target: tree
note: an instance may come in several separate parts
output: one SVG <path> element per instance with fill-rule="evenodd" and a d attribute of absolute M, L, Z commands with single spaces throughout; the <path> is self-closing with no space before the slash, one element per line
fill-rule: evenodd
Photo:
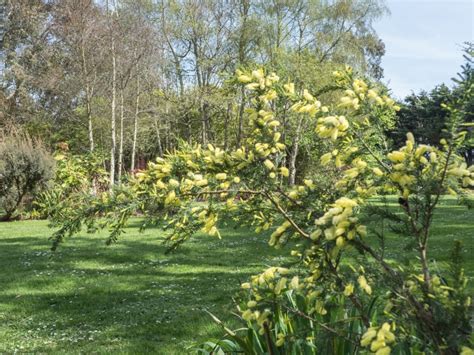
<path fill-rule="evenodd" d="M 441 132 L 445 125 L 448 113 L 443 106 L 450 98 L 452 94 L 450 89 L 444 85 L 440 85 L 431 91 L 430 93 L 424 92 L 417 94 L 412 94 L 405 98 L 405 103 L 401 106 L 401 110 L 397 114 L 398 118 L 397 123 L 396 130 L 390 133 L 394 141 L 396 146 L 403 145 L 404 139 L 404 132 L 409 131 L 414 133 L 422 143 L 433 145 L 438 145 L 441 137 Z"/>
<path fill-rule="evenodd" d="M 290 246 L 295 260 L 291 269 L 274 265 L 241 286 L 246 291 L 240 310 L 247 327 L 244 332 L 225 330 L 235 351 L 254 353 L 295 353 L 340 347 L 355 352 L 365 348 L 383 355 L 394 351 L 443 351 L 454 354 L 469 344 L 470 325 L 468 313 L 469 302 L 459 258 L 460 246 L 454 247 L 451 274 L 442 273 L 429 260 L 430 229 L 435 209 L 446 190 L 472 201 L 468 188 L 474 184 L 474 168 L 468 168 L 456 151 L 462 146 L 465 135 L 462 126 L 462 116 L 456 107 L 448 107 L 450 114 L 445 128 L 446 136 L 439 148 L 417 143 L 413 134 L 409 132 L 404 146 L 394 151 L 374 150 L 371 142 L 372 128 L 383 129 L 383 120 L 393 115 L 398 108 L 393 100 L 383 95 L 376 86 L 354 77 L 350 67 L 343 72 L 336 72 L 334 82 L 345 93 L 338 105 L 330 110 L 306 89 L 296 91 L 293 83 L 280 84 L 278 75 L 259 69 L 249 72 L 238 71 L 237 80 L 245 86 L 253 105 L 246 111 L 253 129 L 244 146 L 227 153 L 217 147 L 186 146 L 152 163 L 132 181 L 130 187 L 117 190 L 106 198 L 83 197 L 86 201 L 66 216 L 53 236 L 53 250 L 68 236 L 80 232 L 82 224 L 93 225 L 99 211 L 107 217 L 99 226 L 111 228 L 108 243 L 116 241 L 130 216 L 138 209 L 147 216 L 144 226 L 159 220 L 167 221 L 169 249 L 175 249 L 199 231 L 220 237 L 218 221 L 234 220 L 256 227 L 256 232 L 273 228 L 268 245 L 277 247 Z M 273 104 L 277 99 L 288 101 L 293 113 L 311 118 L 316 136 L 328 143 L 328 151 L 321 158 L 321 165 L 327 166 L 326 174 L 335 178 L 315 182 L 310 175 L 299 185 L 286 188 L 281 184 L 289 175 L 288 169 L 281 165 L 285 150 Z M 406 247 L 418 257 L 402 266 L 393 264 L 386 255 L 385 230 L 364 224 L 364 214 L 375 215 L 389 224 L 391 230 L 406 238 Z M 397 193 L 400 206 L 397 214 L 372 204 L 371 199 L 384 192 Z M 367 236 L 369 227 L 381 242 L 378 248 Z"/>
<path fill-rule="evenodd" d="M 474 98 L 472 92 L 474 89 L 474 43 L 465 43 L 464 54 L 465 64 L 461 66 L 462 71 L 459 73 L 457 78 L 453 78 L 453 80 L 457 85 L 453 91 L 454 95 L 462 109 L 465 124 L 470 127 L 468 131 L 468 136 L 467 141 L 468 143 L 462 153 L 465 157 L 466 163 L 470 166 L 474 164 L 474 136 L 472 127 L 474 123 Z"/>
<path fill-rule="evenodd" d="M 471 93 L 474 82 L 473 69 L 472 64 L 473 58 L 472 44 L 467 43 L 465 49 L 465 53 L 464 57 L 466 62 L 462 67 L 462 71 L 458 75 L 458 77 L 453 79 L 455 85 L 452 90 L 443 84 L 438 86 L 428 93 L 423 91 L 418 94 L 414 93 L 406 97 L 400 111 L 397 113 L 398 118 L 395 129 L 389 132 L 389 136 L 393 139 L 396 146 L 402 145 L 404 140 L 404 132 L 411 131 L 419 137 L 420 142 L 431 145 L 439 146 L 441 138 L 445 136 L 444 128 L 451 113 L 448 109 L 448 106 L 456 106 L 460 109 L 464 125 L 471 125 L 474 120 L 474 101 Z M 472 139 L 467 138 L 467 147 L 461 148 L 468 166 L 472 166 L 473 146 Z M 467 131 L 468 136 L 472 137 L 472 129 Z"/>
<path fill-rule="evenodd" d="M 20 124 L 52 146 L 59 142 L 67 142 L 72 152 L 108 151 L 110 156 L 104 163 L 109 167 L 112 184 L 138 159 L 151 158 L 151 153 L 175 149 L 180 141 L 221 144 L 230 149 L 242 145 L 250 129 L 244 110 L 250 105 L 242 87 L 237 93 L 228 82 L 229 72 L 258 63 L 267 63 L 268 70 L 278 70 L 285 81 L 291 74 L 297 84 L 304 84 L 318 94 L 328 81 L 327 73 L 340 68 L 347 62 L 369 76 L 377 77 L 375 68 L 384 50 L 371 24 L 386 12 L 381 1 L 369 0 L 323 2 L 310 0 L 270 1 L 244 0 L 225 2 L 175 0 L 171 1 L 128 0 L 95 2 L 91 0 L 70 1 L 40 0 L 7 2 L 8 16 L 5 39 L 5 82 L 0 99 L 4 102 L 3 116 Z M 291 172 L 290 183 L 295 183 L 302 176 L 299 162 L 314 141 L 305 133 L 309 123 L 283 114 L 281 118 L 284 129 L 282 133 L 290 153 L 286 162 Z M 327 95 L 337 101 L 340 92 Z M 160 91 L 160 99 L 148 99 Z M 325 69 L 315 71 L 315 64 Z M 285 113 L 289 107 L 279 107 Z"/>
<path fill-rule="evenodd" d="M 5 9 L 6 20 L 2 42 L 2 65 L 3 73 L 0 100 L 2 104 L 2 125 L 26 123 L 32 112 L 35 112 L 36 104 L 30 94 L 37 88 L 36 84 L 44 78 L 45 62 L 43 58 L 48 57 L 45 52 L 49 28 L 46 20 L 49 9 L 49 3 L 41 0 L 29 1 L 23 0 L 19 1 L 7 1 Z"/>
<path fill-rule="evenodd" d="M 73 90 L 72 95 L 78 97 L 80 101 L 78 106 L 84 108 L 87 126 L 90 154 L 95 151 L 93 106 L 94 99 L 98 94 L 100 82 L 104 79 L 100 72 L 104 68 L 105 54 L 102 48 L 104 43 L 102 41 L 105 34 L 105 24 L 99 9 L 92 0 L 82 0 L 80 1 L 61 1 L 53 7 L 54 22 L 52 28 L 52 32 L 64 51 L 69 54 L 66 64 L 70 81 L 68 86 L 69 90 Z"/>

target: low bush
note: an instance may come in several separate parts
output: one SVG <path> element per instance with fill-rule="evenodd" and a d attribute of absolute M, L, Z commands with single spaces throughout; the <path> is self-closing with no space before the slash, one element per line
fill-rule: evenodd
<path fill-rule="evenodd" d="M 15 131 L 14 132 L 0 136 L 0 206 L 3 211 L 0 220 L 7 221 L 15 218 L 17 213 L 23 202 L 32 200 L 36 193 L 45 188 L 50 180 L 54 175 L 54 161 L 52 157 L 44 146 L 41 141 L 31 138 L 28 134 Z"/>

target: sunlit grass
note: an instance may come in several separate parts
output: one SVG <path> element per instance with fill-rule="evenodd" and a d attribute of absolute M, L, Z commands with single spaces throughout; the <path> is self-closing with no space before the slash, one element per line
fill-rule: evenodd
<path fill-rule="evenodd" d="M 141 353 L 150 352 L 168 354 L 183 353 L 185 348 L 197 341 L 222 334 L 203 310 L 208 310 L 229 322 L 234 307 L 231 299 L 247 276 L 258 272 L 267 265 L 279 265 L 287 251 L 268 248 L 266 235 L 254 235 L 250 230 L 226 228 L 222 232 L 222 240 L 201 235 L 197 236 L 175 253 L 165 255 L 165 248 L 161 243 L 163 236 L 162 231 L 155 229 L 139 233 L 134 222 L 117 244 L 110 247 L 104 245 L 106 233 L 91 235 L 84 233 L 67 241 L 51 259 L 49 251 L 51 231 L 45 221 L 26 221 L 0 224 L 0 352 L 19 351 L 69 353 L 126 352 Z M 463 240 L 467 274 L 472 278 L 474 271 L 473 249 L 474 223 L 473 213 L 462 207 L 454 206 L 454 200 L 448 200 L 438 209 L 436 222 L 432 231 L 430 256 L 442 263 L 448 259 L 453 239 Z M 391 234 L 388 241 L 388 257 L 399 260 L 415 256 L 403 250 L 404 241 Z"/>

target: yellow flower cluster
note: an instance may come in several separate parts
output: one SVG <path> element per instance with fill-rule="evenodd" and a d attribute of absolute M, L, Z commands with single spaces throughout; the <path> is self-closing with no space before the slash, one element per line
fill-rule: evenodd
<path fill-rule="evenodd" d="M 408 133 L 407 138 L 406 145 L 400 149 L 392 152 L 387 155 L 387 157 L 392 163 L 392 167 L 393 169 L 389 176 L 390 179 L 395 186 L 401 190 L 404 198 L 408 198 L 415 185 L 417 172 L 426 173 L 432 169 L 434 164 L 438 164 L 437 155 L 433 148 L 425 145 L 421 145 L 415 149 L 415 141 L 412 133 Z"/>
<path fill-rule="evenodd" d="M 262 68 L 255 70 L 250 73 L 246 73 L 240 70 L 236 71 L 237 76 L 237 80 L 241 83 L 246 84 L 246 88 L 251 91 L 258 90 L 265 90 L 265 88 L 272 88 L 273 84 L 279 81 L 279 77 L 274 73 L 269 74 L 271 75 L 265 76 L 265 71 Z M 276 92 L 274 92 L 275 97 L 272 98 L 273 94 L 269 96 L 262 99 L 268 101 L 276 98 Z M 270 91 L 265 95 L 269 95 L 272 91 Z"/>
<path fill-rule="evenodd" d="M 285 150 L 285 144 L 280 143 L 281 133 L 276 130 L 280 126 L 280 122 L 274 118 L 273 112 L 264 109 L 256 110 L 252 108 L 246 109 L 251 125 L 255 127 L 252 136 L 247 139 L 249 146 L 253 147 L 253 151 L 249 151 L 247 160 L 253 161 L 254 157 L 266 158 L 272 154 L 276 154 Z M 245 148 L 241 148 L 236 151 L 241 155 L 240 159 L 245 155 L 243 149 Z"/>
<path fill-rule="evenodd" d="M 380 189 L 374 178 L 374 174 L 377 176 L 384 173 L 379 168 L 369 169 L 368 163 L 360 157 L 355 158 L 349 162 L 347 161 L 352 152 L 357 151 L 357 147 L 353 149 L 349 149 L 345 152 L 336 156 L 335 161 L 336 167 L 341 167 L 341 165 L 345 163 L 342 177 L 336 182 L 335 187 L 343 191 L 355 191 L 359 199 L 364 199 L 372 197 Z M 333 155 L 329 156 L 330 160 Z M 324 155 L 323 158 L 327 158 Z"/>
<path fill-rule="evenodd" d="M 372 293 L 372 289 L 370 285 L 369 285 L 365 276 L 362 275 L 358 277 L 358 283 L 361 289 L 365 291 L 368 295 L 371 295 Z"/>
<path fill-rule="evenodd" d="M 254 220 L 257 225 L 258 225 L 255 230 L 256 233 L 261 233 L 259 232 L 267 230 L 272 226 L 273 222 L 273 217 L 270 215 L 266 215 L 261 211 L 257 212 L 259 213 L 254 214 Z"/>
<path fill-rule="evenodd" d="M 168 161 L 159 157 L 156 159 L 156 163 L 150 162 L 148 165 L 147 173 L 143 172 L 137 173 L 136 176 L 138 182 L 146 182 L 149 178 L 156 179 L 161 179 L 165 178 L 169 176 L 172 170 L 172 164 Z"/>
<path fill-rule="evenodd" d="M 392 352 L 388 344 L 392 344 L 395 340 L 395 336 L 392 331 L 394 327 L 388 323 L 384 323 L 380 328 L 374 327 L 370 327 L 363 335 L 361 339 L 361 346 L 366 347 L 370 346 L 370 350 L 377 355 L 388 355 Z"/>
<path fill-rule="evenodd" d="M 358 110 L 362 102 L 366 100 L 370 104 L 374 104 L 379 106 L 384 107 L 398 111 L 401 108 L 395 104 L 395 101 L 386 95 L 380 95 L 377 89 L 373 88 L 369 88 L 368 84 L 363 81 L 364 80 L 356 79 L 352 83 L 352 88 L 347 89 L 344 91 L 345 95 L 341 97 L 339 106 L 343 108 L 348 108 L 352 110 Z M 338 76 L 342 75 L 339 72 L 337 75 Z"/>
<path fill-rule="evenodd" d="M 246 108 L 246 113 L 248 114 L 250 121 L 258 127 L 260 128 L 267 127 L 274 128 L 279 126 L 280 122 L 276 120 L 275 120 L 273 112 L 262 109 L 258 111 L 252 108 L 248 108 L 247 110 Z"/>
<path fill-rule="evenodd" d="M 344 177 L 348 179 L 352 179 L 356 178 L 359 174 L 363 173 L 367 167 L 367 163 L 363 160 L 361 158 L 357 157 L 351 163 L 352 167 L 344 171 Z"/>
<path fill-rule="evenodd" d="M 316 131 L 321 138 L 330 138 L 334 141 L 340 136 L 344 136 L 346 132 L 349 127 L 349 123 L 345 117 L 346 116 L 328 116 L 324 117 L 320 117 L 317 122 Z"/>
<path fill-rule="evenodd" d="M 450 293 L 455 290 L 451 287 L 447 286 L 445 282 L 437 275 L 433 275 L 431 279 L 429 292 L 427 293 L 428 297 L 429 297 L 445 304 L 445 305 L 449 305 L 450 301 Z M 424 286 L 425 279 L 423 274 L 414 274 L 416 275 L 411 275 L 411 279 L 406 281 L 406 287 L 414 294 L 421 294 Z M 465 306 L 468 307 L 471 305 L 471 298 L 467 296 Z M 464 271 L 462 271 L 462 277 L 464 277 Z"/>
<path fill-rule="evenodd" d="M 359 150 L 359 147 L 349 146 L 344 147 L 340 147 L 343 149 L 335 149 L 330 152 L 326 153 L 321 156 L 320 161 L 322 165 L 327 165 L 331 162 L 333 162 L 336 168 L 340 168 L 344 166 L 351 156 Z"/>
<path fill-rule="evenodd" d="M 271 310 L 269 309 L 265 309 L 262 313 L 258 310 L 252 311 L 250 308 L 248 309 L 242 313 L 242 318 L 247 321 L 256 321 L 257 325 L 260 326 L 260 334 L 264 334 L 264 329 L 263 325 L 267 320 L 271 314 Z"/>
<path fill-rule="evenodd" d="M 310 234 L 310 238 L 313 240 L 318 240 L 323 235 L 327 241 L 335 240 L 336 250 L 342 248 L 348 240 L 354 239 L 356 235 L 365 236 L 366 234 L 366 227 L 362 225 L 358 224 L 358 218 L 353 216 L 354 214 L 354 208 L 358 206 L 358 204 L 355 200 L 343 197 L 336 201 L 330 209 L 321 217 L 314 222 L 319 227 Z"/>
<path fill-rule="evenodd" d="M 444 162 L 439 159 L 444 155 L 437 148 L 421 144 L 416 147 L 415 140 L 412 133 L 408 133 L 405 146 L 398 150 L 392 152 L 387 155 L 388 159 L 392 162 L 392 171 L 389 175 L 391 182 L 401 191 L 404 198 L 407 198 L 413 191 L 417 179 L 426 177 L 430 178 L 443 177 Z M 446 176 L 460 181 L 464 187 L 474 186 L 474 167 L 467 168 L 467 166 L 464 162 L 454 161 L 447 167 Z"/>
<path fill-rule="evenodd" d="M 198 216 L 199 219 L 204 222 L 202 229 L 203 232 L 206 233 L 211 236 L 216 236 L 220 238 L 221 238 L 219 231 L 216 226 L 216 224 L 218 220 L 218 215 L 213 213 L 208 213 L 208 211 L 207 210 L 203 210 Z"/>
<path fill-rule="evenodd" d="M 453 164 L 449 166 L 447 172 L 448 176 L 454 177 L 455 178 L 461 180 L 462 186 L 467 187 L 469 187 L 474 186 L 474 165 L 473 165 L 468 168 L 466 163 L 462 162 L 461 164 Z"/>
<path fill-rule="evenodd" d="M 474 355 L 474 350 L 466 346 L 462 346 L 461 348 L 460 355 Z"/>
<path fill-rule="evenodd" d="M 210 144 L 208 144 L 208 148 L 207 150 L 203 150 L 204 161 L 209 164 L 212 165 L 220 165 L 224 163 L 226 155 L 224 150 L 221 149 Z"/>
<path fill-rule="evenodd" d="M 248 289 L 265 286 L 271 285 L 276 278 L 280 279 L 280 276 L 289 274 L 289 269 L 280 267 L 270 267 L 262 273 L 258 275 L 251 276 L 251 282 L 244 283 L 240 286 L 244 289 Z M 257 301 L 262 298 L 257 297 Z M 275 287 L 271 287 L 272 289 Z"/>
<path fill-rule="evenodd" d="M 291 188 L 288 192 L 287 196 L 292 200 L 299 200 L 305 196 L 307 195 L 308 191 L 314 190 L 316 186 L 313 181 L 313 180 L 309 179 L 305 179 L 304 181 L 304 185 L 296 185 Z M 281 172 L 283 176 L 285 176 L 284 174 L 288 171 L 284 170 Z"/>
<path fill-rule="evenodd" d="M 291 225 L 290 222 L 286 221 L 283 224 L 277 228 L 272 234 L 268 243 L 269 243 L 270 246 L 276 246 L 279 241 L 279 240 L 281 237 L 288 229 Z"/>
<path fill-rule="evenodd" d="M 270 317 L 271 313 L 267 308 L 262 311 L 257 309 L 265 298 L 266 297 L 273 299 L 275 295 L 280 295 L 285 291 L 290 289 L 297 290 L 301 288 L 297 275 L 290 280 L 283 275 L 290 273 L 288 269 L 280 267 L 270 267 L 260 274 L 252 276 L 249 282 L 243 283 L 241 286 L 242 289 L 250 290 L 252 299 L 247 304 L 247 309 L 242 312 L 242 317 L 247 321 L 255 321 L 260 328 L 260 333 L 263 334 L 263 323 L 271 321 Z"/>
<path fill-rule="evenodd" d="M 300 113 L 307 114 L 311 117 L 314 117 L 320 110 L 324 112 L 328 111 L 327 107 L 322 107 L 320 102 L 304 88 L 303 94 L 303 98 L 291 106 L 290 110 L 294 112 Z M 288 88 L 285 84 L 286 93 L 290 96 L 294 94 L 294 84 L 287 84 L 292 86 Z M 288 89 L 292 89 L 290 91 Z"/>

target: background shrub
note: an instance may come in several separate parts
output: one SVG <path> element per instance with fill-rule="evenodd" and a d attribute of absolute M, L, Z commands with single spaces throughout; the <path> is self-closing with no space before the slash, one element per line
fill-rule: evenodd
<path fill-rule="evenodd" d="M 47 186 L 48 181 L 54 176 L 54 160 L 40 141 L 32 138 L 28 135 L 21 132 L 14 131 L 0 136 L 0 220 L 5 221 L 12 220 L 24 201 L 33 199 L 35 194 Z"/>

